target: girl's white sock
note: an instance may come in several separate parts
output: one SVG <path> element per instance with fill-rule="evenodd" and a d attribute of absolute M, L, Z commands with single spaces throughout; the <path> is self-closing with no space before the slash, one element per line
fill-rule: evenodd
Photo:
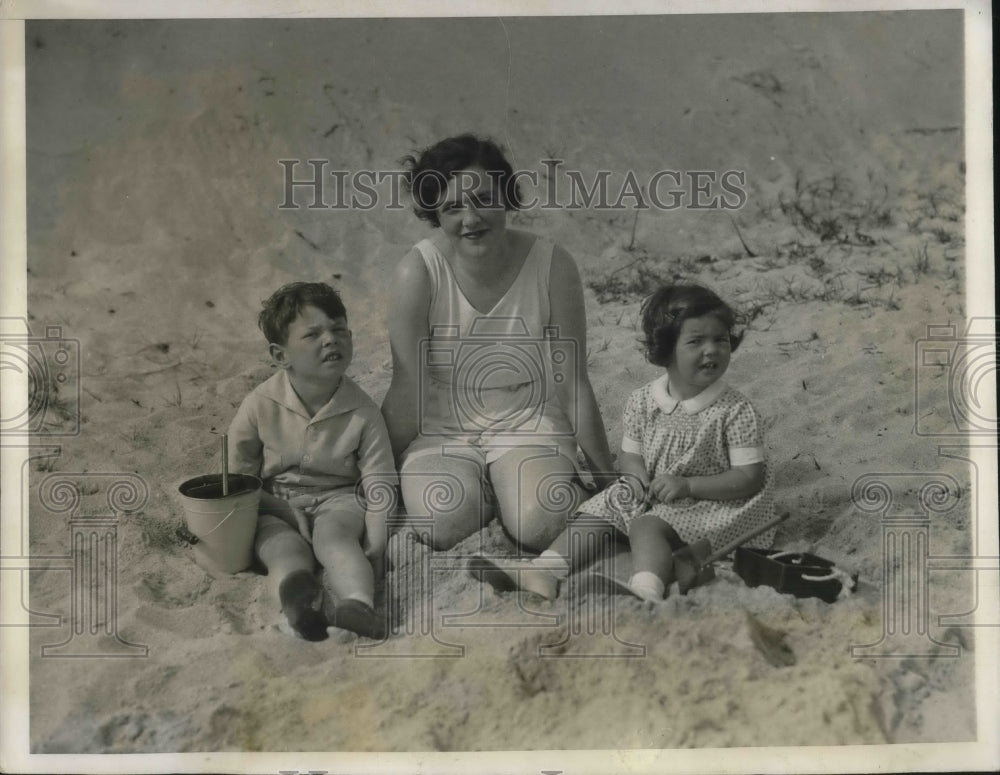
<path fill-rule="evenodd" d="M 560 580 L 565 580 L 568 576 L 571 569 L 565 559 L 557 552 L 550 549 L 546 549 L 536 558 L 532 562 L 539 570 L 543 570 L 551 574 Z"/>
<path fill-rule="evenodd" d="M 653 601 L 659 601 L 664 598 L 665 586 L 664 582 L 654 573 L 647 571 L 634 573 L 627 584 L 638 596 L 644 600 Z"/>

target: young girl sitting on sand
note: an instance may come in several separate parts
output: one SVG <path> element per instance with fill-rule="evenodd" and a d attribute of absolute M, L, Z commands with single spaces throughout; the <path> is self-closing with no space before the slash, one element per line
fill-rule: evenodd
<path fill-rule="evenodd" d="M 735 312 L 713 292 L 696 284 L 662 287 L 644 302 L 641 313 L 646 357 L 652 363 L 665 368 L 665 374 L 631 393 L 623 412 L 623 437 L 618 465 L 624 477 L 580 506 L 578 514 L 602 518 L 593 527 L 581 522 L 565 531 L 537 558 L 515 568 L 503 568 L 482 557 L 469 564 L 475 575 L 499 588 L 524 588 L 550 599 L 556 597 L 559 582 L 574 569 L 591 562 L 597 546 L 622 533 L 628 535 L 633 557 L 633 574 L 627 584 L 633 593 L 646 600 L 661 600 L 674 579 L 673 553 L 686 544 L 706 537 L 715 548 L 724 545 L 771 520 L 773 512 L 760 418 L 747 398 L 721 380 L 740 341 L 734 334 Z M 771 528 L 747 543 L 752 546 L 767 547 L 775 531 Z M 582 540 L 570 541 L 571 532 L 586 532 Z"/>

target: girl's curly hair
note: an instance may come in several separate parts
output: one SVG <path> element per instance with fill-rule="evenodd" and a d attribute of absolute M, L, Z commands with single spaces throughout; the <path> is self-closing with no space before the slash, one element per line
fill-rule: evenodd
<path fill-rule="evenodd" d="M 654 365 L 665 367 L 671 363 L 684 320 L 710 315 L 716 316 L 729 330 L 731 350 L 736 351 L 742 338 L 733 331 L 737 318 L 733 309 L 710 289 L 694 284 L 663 286 L 644 300 L 641 309 L 641 318 L 643 334 L 642 342 L 647 360 Z"/>

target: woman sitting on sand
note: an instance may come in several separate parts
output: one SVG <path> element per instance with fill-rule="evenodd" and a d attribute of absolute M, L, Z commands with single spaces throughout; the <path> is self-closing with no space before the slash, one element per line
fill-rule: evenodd
<path fill-rule="evenodd" d="M 582 286 L 574 261 L 565 250 L 537 236 L 507 227 L 507 212 L 522 206 L 514 171 L 496 144 L 467 134 L 448 138 L 405 160 L 417 217 L 437 228 L 402 259 L 395 276 L 389 322 L 394 375 L 382 408 L 401 475 L 402 495 L 408 514 L 432 516 L 434 548 L 449 548 L 482 528 L 496 506 L 506 531 L 522 547 L 539 552 L 561 532 L 579 500 L 576 461 L 578 443 L 593 471 L 612 472 L 612 458 L 585 365 L 586 331 Z"/>

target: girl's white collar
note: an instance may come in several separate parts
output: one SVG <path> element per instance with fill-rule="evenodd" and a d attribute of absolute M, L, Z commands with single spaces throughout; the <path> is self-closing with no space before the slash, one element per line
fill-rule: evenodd
<path fill-rule="evenodd" d="M 668 391 L 668 375 L 664 374 L 652 382 L 652 395 L 657 404 L 668 413 L 672 413 L 678 405 L 688 414 L 695 414 L 703 410 L 715 402 L 726 388 L 726 384 L 721 378 L 698 394 L 691 398 L 679 401 L 671 396 Z"/>

